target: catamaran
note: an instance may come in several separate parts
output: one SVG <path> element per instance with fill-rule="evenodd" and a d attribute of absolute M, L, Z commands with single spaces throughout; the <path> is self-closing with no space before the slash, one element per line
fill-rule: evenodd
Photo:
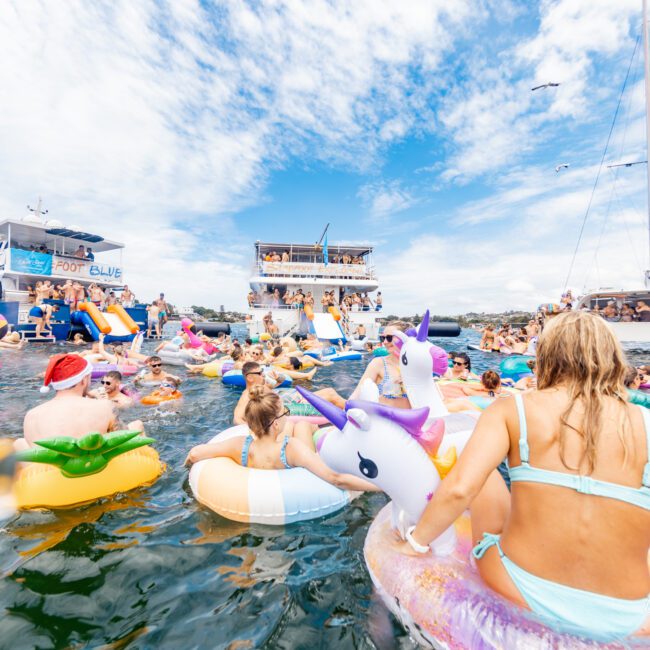
<path fill-rule="evenodd" d="M 255 254 L 250 284 L 253 299 L 249 305 L 247 326 L 251 337 L 258 337 L 268 331 L 269 315 L 281 336 L 315 334 L 317 338 L 333 341 L 353 338 L 360 324 L 365 327 L 367 337 L 375 340 L 379 334 L 378 312 L 374 305 L 365 311 L 350 310 L 342 315 L 338 308 L 343 296 L 355 293 L 364 295 L 378 290 L 379 284 L 373 261 L 373 247 L 369 245 L 330 245 L 287 243 L 273 243 L 257 241 L 254 245 Z M 300 290 L 305 297 L 311 292 L 314 302 L 313 310 L 296 308 L 296 304 L 285 304 L 282 298 L 287 292 L 295 295 Z M 321 307 L 321 301 L 326 291 L 333 292 L 335 307 Z M 284 261 L 277 261 L 278 257 L 284 257 Z"/>

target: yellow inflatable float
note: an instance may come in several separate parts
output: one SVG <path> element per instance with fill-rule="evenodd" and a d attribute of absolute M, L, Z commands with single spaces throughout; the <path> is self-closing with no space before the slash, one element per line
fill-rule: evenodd
<path fill-rule="evenodd" d="M 149 446 L 155 440 L 140 435 L 139 431 L 119 431 L 105 434 L 91 433 L 81 438 L 61 437 L 37 441 L 38 447 L 16 453 L 17 460 L 30 463 L 19 471 L 14 487 L 15 504 L 20 508 L 68 508 L 153 483 L 165 469 L 155 449 Z"/>

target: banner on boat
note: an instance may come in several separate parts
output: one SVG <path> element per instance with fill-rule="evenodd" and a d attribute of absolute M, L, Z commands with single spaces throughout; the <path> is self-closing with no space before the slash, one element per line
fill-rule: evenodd
<path fill-rule="evenodd" d="M 369 277 L 369 272 L 366 265 L 338 264 L 312 263 L 286 262 L 263 262 L 263 274 L 268 275 L 307 276 L 324 276 L 346 278 L 365 278 Z"/>
<path fill-rule="evenodd" d="M 45 253 L 41 253 L 36 251 L 29 251 L 20 249 L 12 248 L 10 255 L 10 265 L 12 271 L 20 273 L 48 276 L 52 274 L 52 256 Z"/>
<path fill-rule="evenodd" d="M 53 256 L 52 274 L 66 277 L 91 280 L 99 283 L 106 282 L 122 282 L 122 271 L 120 267 L 96 262 L 79 258 L 74 258 L 58 256 Z"/>

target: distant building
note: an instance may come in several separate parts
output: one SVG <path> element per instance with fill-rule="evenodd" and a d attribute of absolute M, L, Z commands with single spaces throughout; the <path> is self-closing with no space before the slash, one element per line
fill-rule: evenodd
<path fill-rule="evenodd" d="M 193 320 L 200 319 L 200 316 L 193 311 L 192 307 L 191 307 L 178 306 L 176 309 L 176 314 L 181 318 L 189 318 Z"/>

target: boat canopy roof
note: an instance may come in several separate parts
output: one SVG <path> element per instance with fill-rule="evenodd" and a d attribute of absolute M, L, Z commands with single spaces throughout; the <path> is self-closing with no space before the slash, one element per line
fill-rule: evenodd
<path fill-rule="evenodd" d="M 90 246 L 95 253 L 99 253 L 124 248 L 124 244 L 106 239 L 98 235 L 65 227 L 59 224 L 31 222 L 11 219 L 0 220 L 0 238 L 14 241 L 24 246 L 32 245 L 37 246 L 44 245 L 50 248 L 54 248 L 55 243 L 59 244 L 63 241 L 70 244 L 70 251 L 76 249 L 79 245 Z"/>
<path fill-rule="evenodd" d="M 322 245 L 308 244 L 282 243 L 270 243 L 255 241 L 256 252 L 259 254 L 267 254 L 275 251 L 281 254 L 284 251 L 289 251 L 297 255 L 303 254 L 307 255 L 322 251 Z M 340 244 L 334 243 L 328 243 L 328 253 L 344 254 L 345 253 L 355 257 L 360 257 L 373 253 L 373 247 L 369 244 L 351 245 L 344 243 Z"/>

